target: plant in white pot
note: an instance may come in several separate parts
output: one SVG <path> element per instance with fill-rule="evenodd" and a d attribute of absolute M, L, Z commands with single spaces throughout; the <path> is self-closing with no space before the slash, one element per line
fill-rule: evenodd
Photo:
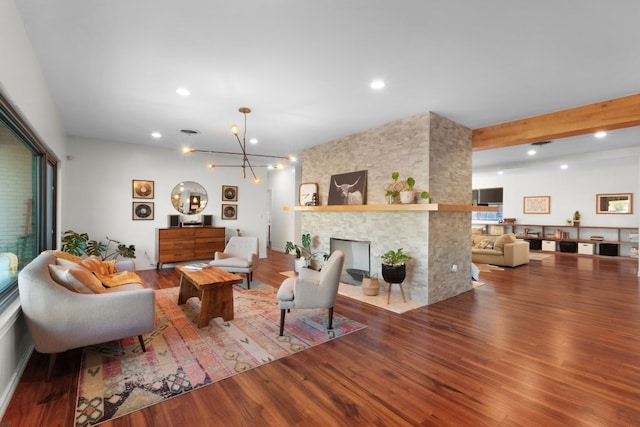
<path fill-rule="evenodd" d="M 312 239 L 310 233 L 304 233 L 301 238 L 301 246 L 289 241 L 286 242 L 285 249 L 285 253 L 295 252 L 296 257 L 294 267 L 295 272 L 299 272 L 301 268 L 310 268 L 319 270 L 321 268 L 320 261 L 322 260 L 326 261 L 330 256 L 324 252 L 312 252 Z"/>
<path fill-rule="evenodd" d="M 406 187 L 400 193 L 400 197 L 401 203 L 406 204 L 415 203 L 415 192 L 413 188 L 415 184 L 415 179 L 409 176 L 406 181 Z"/>
<path fill-rule="evenodd" d="M 403 247 L 396 250 L 389 250 L 381 256 L 382 270 L 381 268 L 383 279 L 388 283 L 402 283 L 406 277 L 406 263 L 411 260 L 411 257 L 403 252 Z"/>

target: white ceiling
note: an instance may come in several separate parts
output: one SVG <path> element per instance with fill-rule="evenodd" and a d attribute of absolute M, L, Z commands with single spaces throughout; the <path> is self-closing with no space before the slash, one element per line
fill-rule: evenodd
<path fill-rule="evenodd" d="M 538 0 L 534 1 L 494 0 L 323 0 L 255 0 L 233 1 L 205 0 L 16 0 L 68 135 L 178 149 L 187 144 L 200 149 L 237 150 L 237 143 L 228 130 L 233 123 L 243 124 L 237 107 L 250 106 L 247 135 L 261 140 L 249 152 L 276 154 L 300 153 L 301 149 L 430 110 L 469 127 L 475 128 L 614 98 L 639 92 L 640 57 L 638 53 L 640 5 L 639 0 Z M 522 146 L 474 154 L 474 167 L 488 168 L 505 161 L 513 162 Z M 373 78 L 386 80 L 386 87 L 378 92 L 368 88 Z M 638 131 L 624 137 L 626 146 L 640 146 Z M 582 139 L 568 151 L 574 154 L 590 145 Z M 177 87 L 187 87 L 193 95 L 185 98 L 174 93 Z M 188 138 L 178 131 L 189 127 L 202 133 Z M 597 147 L 616 148 L 613 135 Z M 549 153 L 563 144 L 555 143 L 543 147 Z M 152 130 L 164 134 L 159 141 L 150 136 Z"/>

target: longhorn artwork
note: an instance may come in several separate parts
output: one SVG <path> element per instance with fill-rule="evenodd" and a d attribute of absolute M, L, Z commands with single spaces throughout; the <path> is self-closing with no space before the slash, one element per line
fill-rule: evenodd
<path fill-rule="evenodd" d="M 335 175 L 332 175 L 329 187 L 328 205 L 359 205 L 366 204 L 366 195 L 367 171 L 358 171 Z"/>

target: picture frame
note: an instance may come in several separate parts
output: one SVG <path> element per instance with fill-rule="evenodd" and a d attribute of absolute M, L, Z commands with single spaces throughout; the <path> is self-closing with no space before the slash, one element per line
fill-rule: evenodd
<path fill-rule="evenodd" d="M 133 179 L 132 182 L 132 198 L 143 199 L 154 199 L 154 181 L 146 180 L 137 180 Z"/>
<path fill-rule="evenodd" d="M 222 204 L 221 211 L 221 219 L 224 220 L 237 220 L 237 205 L 235 204 Z"/>
<path fill-rule="evenodd" d="M 238 198 L 238 187 L 236 186 L 224 185 L 222 187 L 222 201 L 232 201 L 237 202 Z"/>
<path fill-rule="evenodd" d="M 362 205 L 366 204 L 367 183 L 367 170 L 361 170 L 342 174 L 332 175 L 329 185 L 328 205 Z"/>
<path fill-rule="evenodd" d="M 550 214 L 550 196 L 523 196 L 523 214 Z"/>
<path fill-rule="evenodd" d="M 616 193 L 614 194 L 596 194 L 596 214 L 633 214 L 633 193 Z"/>
<path fill-rule="evenodd" d="M 317 199 L 319 195 L 318 190 L 318 183 L 301 183 L 299 186 L 299 200 L 298 202 L 300 206 L 305 206 L 314 205 L 313 196 L 315 194 Z"/>
<path fill-rule="evenodd" d="M 154 220 L 154 202 L 132 202 L 132 220 Z"/>

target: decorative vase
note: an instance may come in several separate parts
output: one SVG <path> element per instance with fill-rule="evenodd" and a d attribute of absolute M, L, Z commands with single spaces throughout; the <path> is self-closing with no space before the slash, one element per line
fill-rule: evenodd
<path fill-rule="evenodd" d="M 409 204 L 414 203 L 415 199 L 415 192 L 413 191 L 401 191 L 400 194 L 400 199 L 401 203 L 405 204 Z"/>
<path fill-rule="evenodd" d="M 397 284 L 401 283 L 405 280 L 406 276 L 406 264 L 396 265 L 382 264 L 382 275 L 384 279 L 387 283 L 393 283 Z"/>

